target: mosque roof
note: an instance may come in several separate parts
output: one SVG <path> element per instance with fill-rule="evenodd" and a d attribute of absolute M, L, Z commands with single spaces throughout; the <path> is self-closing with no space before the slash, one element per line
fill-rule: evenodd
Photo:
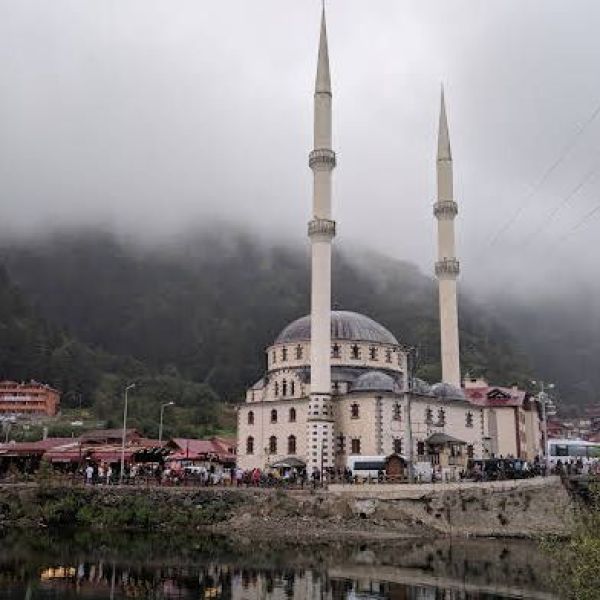
<path fill-rule="evenodd" d="M 331 340 L 362 341 L 400 345 L 392 333 L 383 326 L 367 316 L 358 313 L 347 311 L 331 311 Z M 292 322 L 283 329 L 275 340 L 275 344 L 287 343 L 310 340 L 310 329 L 311 317 L 307 315 Z"/>
<path fill-rule="evenodd" d="M 445 399 L 465 400 L 465 393 L 462 388 L 452 385 L 448 383 L 441 382 L 433 385 L 431 388 L 430 392 L 433 396 Z"/>
<path fill-rule="evenodd" d="M 396 379 L 391 374 L 376 370 L 368 371 L 358 377 L 352 386 L 352 391 L 355 392 L 373 391 L 399 393 L 402 391 L 400 386 Z"/>

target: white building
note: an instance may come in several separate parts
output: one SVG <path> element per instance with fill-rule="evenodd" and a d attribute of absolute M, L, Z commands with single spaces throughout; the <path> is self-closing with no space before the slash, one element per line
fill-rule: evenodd
<path fill-rule="evenodd" d="M 439 463 L 446 467 L 464 464 L 466 456 L 490 456 L 494 447 L 514 447 L 503 439 L 514 434 L 515 428 L 491 442 L 494 424 L 504 423 L 504 413 L 490 412 L 486 398 L 472 402 L 461 387 L 456 280 L 460 269 L 455 250 L 454 221 L 459 208 L 453 198 L 452 161 L 444 98 L 442 93 L 437 159 L 438 197 L 433 210 L 438 223 L 438 259 L 434 268 L 439 282 L 441 343 L 443 382 L 430 386 L 410 376 L 408 350 L 382 325 L 363 315 L 344 311 L 331 311 L 331 245 L 336 232 L 336 224 L 332 216 L 332 173 L 337 163 L 331 139 L 332 99 L 325 18 L 322 14 L 314 105 L 314 149 L 308 157 L 314 176 L 313 217 L 308 226 L 312 257 L 311 315 L 300 318 L 285 327 L 267 351 L 267 369 L 264 376 L 250 389 L 238 415 L 238 464 L 242 469 L 265 468 L 281 459 L 294 457 L 310 469 L 344 468 L 350 455 L 387 455 L 396 453 L 411 457 L 416 461 Z"/>

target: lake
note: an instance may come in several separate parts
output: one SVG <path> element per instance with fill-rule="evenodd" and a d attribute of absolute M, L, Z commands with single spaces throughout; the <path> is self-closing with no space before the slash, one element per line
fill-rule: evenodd
<path fill-rule="evenodd" d="M 318 599 L 462 600 L 515 598 L 555 599 L 549 579 L 550 565 L 533 542 L 493 540 L 414 540 L 398 542 L 320 544 L 311 545 L 273 544 L 267 540 L 229 539 L 201 536 L 184 539 L 155 535 L 53 534 L 37 533 L 32 535 L 12 534 L 2 539 L 0 553 L 0 599 L 85 599 L 89 600 L 138 598 L 161 599 L 305 600 Z"/>

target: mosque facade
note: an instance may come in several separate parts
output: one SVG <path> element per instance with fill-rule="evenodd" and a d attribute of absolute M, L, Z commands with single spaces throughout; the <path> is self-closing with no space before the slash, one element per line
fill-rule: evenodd
<path fill-rule="evenodd" d="M 313 172 L 313 217 L 307 226 L 311 249 L 311 313 L 287 325 L 266 351 L 267 368 L 264 376 L 247 391 L 245 402 L 238 410 L 238 464 L 242 469 L 265 468 L 280 461 L 293 459 L 308 470 L 343 469 L 351 457 L 402 455 L 414 465 L 442 464 L 447 470 L 463 465 L 467 457 L 484 458 L 500 454 L 500 449 L 511 449 L 511 455 L 531 459 L 540 452 L 539 411 L 530 397 L 521 390 L 491 387 L 479 380 L 463 387 L 460 370 L 457 289 L 459 263 L 456 256 L 454 223 L 459 209 L 453 197 L 452 158 L 444 98 L 442 93 L 438 139 L 437 172 L 438 197 L 432 209 L 438 225 L 438 258 L 435 268 L 439 291 L 442 382 L 430 385 L 412 376 L 410 351 L 387 328 L 364 315 L 348 311 L 331 311 L 331 248 L 337 230 L 332 214 L 332 174 L 337 160 L 331 144 L 332 96 L 325 17 L 322 13 L 314 103 L 314 147 L 309 156 L 309 165 Z"/>

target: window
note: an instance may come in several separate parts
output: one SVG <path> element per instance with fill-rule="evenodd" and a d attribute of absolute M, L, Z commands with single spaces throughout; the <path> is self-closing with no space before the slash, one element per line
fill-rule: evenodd
<path fill-rule="evenodd" d="M 271 411 L 271 423 L 277 423 L 278 417 L 277 411 L 278 410 L 274 409 L 272 410 Z"/>
<path fill-rule="evenodd" d="M 246 454 L 250 455 L 254 453 L 254 438 L 251 436 L 247 438 L 246 445 Z"/>
<path fill-rule="evenodd" d="M 253 425 L 254 423 L 254 413 L 253 411 L 249 411 L 247 415 L 247 421 L 248 425 Z"/>
<path fill-rule="evenodd" d="M 472 428 L 473 426 L 473 413 L 470 411 L 469 410 L 466 414 L 466 427 L 468 428 Z"/>
<path fill-rule="evenodd" d="M 393 452 L 397 454 L 402 454 L 402 439 L 396 437 L 393 441 Z"/>
<path fill-rule="evenodd" d="M 281 355 L 282 361 L 287 361 L 288 355 L 288 351 L 286 347 L 282 348 Z"/>
<path fill-rule="evenodd" d="M 272 356 L 272 363 L 276 363 L 277 361 L 276 353 L 277 352 L 273 351 Z"/>
<path fill-rule="evenodd" d="M 287 380 L 285 379 L 283 379 L 282 386 L 282 394 L 283 396 L 287 396 L 287 388 L 288 390 Z"/>
<path fill-rule="evenodd" d="M 361 443 L 360 439 L 356 438 L 353 438 L 351 442 L 351 453 L 354 454 L 360 454 L 361 450 Z"/>
<path fill-rule="evenodd" d="M 301 345 L 298 345 L 296 348 L 296 353 L 295 351 L 296 358 L 297 360 L 301 360 L 303 357 L 303 349 Z"/>
<path fill-rule="evenodd" d="M 359 405 L 356 403 L 355 403 L 351 405 L 351 418 L 356 419 L 360 418 L 359 417 Z"/>
<path fill-rule="evenodd" d="M 472 459 L 474 456 L 474 447 L 472 444 L 468 444 L 470 445 L 467 445 L 467 454 L 468 458 Z"/>
<path fill-rule="evenodd" d="M 331 353 L 331 357 L 334 358 L 340 358 L 340 348 L 338 344 L 334 344 L 332 347 Z"/>
<path fill-rule="evenodd" d="M 417 441 L 417 454 L 420 456 L 424 456 L 425 454 L 425 444 L 423 441 L 419 441 L 418 443 Z"/>
<path fill-rule="evenodd" d="M 395 420 L 400 421 L 402 417 L 402 408 L 400 404 L 399 403 L 395 403 L 393 409 L 393 420 Z"/>
<path fill-rule="evenodd" d="M 337 394 L 341 391 L 340 390 L 339 382 L 335 381 L 336 382 L 332 382 L 332 386 L 333 394 Z"/>
<path fill-rule="evenodd" d="M 392 361 L 392 350 L 388 348 L 385 352 L 385 359 L 387 363 L 391 363 Z"/>
<path fill-rule="evenodd" d="M 276 436 L 271 436 L 269 439 L 269 453 L 274 455 L 277 451 L 277 440 Z"/>
<path fill-rule="evenodd" d="M 279 383 L 280 382 L 276 381 L 274 387 L 274 394 L 276 397 L 279 396 Z"/>
<path fill-rule="evenodd" d="M 425 422 L 427 425 L 431 425 L 433 422 L 433 413 L 431 409 L 432 408 L 426 408 L 425 413 Z"/>
<path fill-rule="evenodd" d="M 293 434 L 288 437 L 288 454 L 292 455 L 296 454 L 296 438 Z"/>
<path fill-rule="evenodd" d="M 370 347 L 369 350 L 369 356 L 371 360 L 377 360 L 378 355 L 377 348 L 373 347 Z"/>
<path fill-rule="evenodd" d="M 289 409 L 289 422 L 296 422 L 296 409 L 292 407 L 292 408 Z"/>
<path fill-rule="evenodd" d="M 341 434 L 337 436 L 337 451 L 341 453 L 345 452 L 345 438 L 343 434 Z"/>
<path fill-rule="evenodd" d="M 353 345 L 351 348 L 351 358 L 354 359 L 360 359 L 360 349 L 358 345 Z"/>
<path fill-rule="evenodd" d="M 437 426 L 440 427 L 444 427 L 446 422 L 445 419 L 445 410 L 441 407 L 438 411 L 438 421 Z"/>
<path fill-rule="evenodd" d="M 293 396 L 295 395 L 295 383 L 292 379 L 292 381 L 290 381 L 290 395 Z"/>

